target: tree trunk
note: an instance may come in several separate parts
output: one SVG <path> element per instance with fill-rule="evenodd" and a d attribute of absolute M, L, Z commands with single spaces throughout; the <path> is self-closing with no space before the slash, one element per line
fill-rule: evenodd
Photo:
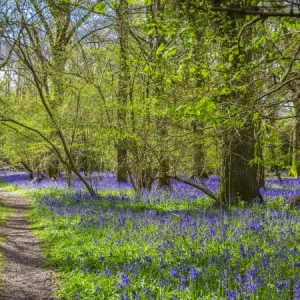
<path fill-rule="evenodd" d="M 222 166 L 221 187 L 220 192 L 221 200 L 228 205 L 231 203 L 237 203 L 242 200 L 250 204 L 254 199 L 258 199 L 261 203 L 263 200 L 259 188 L 257 173 L 257 163 L 250 163 L 255 157 L 255 127 L 252 113 L 249 114 L 249 101 L 251 90 L 246 95 L 234 90 L 235 86 L 248 83 L 251 79 L 246 75 L 241 79 L 231 86 L 232 91 L 228 97 L 230 103 L 235 103 L 240 107 L 244 107 L 245 113 L 245 117 L 237 116 L 237 121 L 243 123 L 242 127 L 233 125 L 225 126 L 223 135 Z M 226 23 L 231 25 L 228 27 L 221 26 L 223 20 L 219 14 L 218 26 L 219 34 L 227 37 L 224 46 L 229 49 L 233 46 L 232 41 L 237 35 L 239 28 L 245 21 L 245 17 L 234 13 L 226 13 L 225 17 Z M 238 58 L 234 57 L 232 61 L 232 72 L 238 72 Z M 245 62 L 251 62 L 252 58 L 251 53 L 245 53 Z M 214 0 L 214 5 L 221 6 L 224 0 Z M 239 7 L 241 2 L 237 0 L 230 4 Z M 224 96 L 220 96 L 224 105 L 226 105 L 227 100 Z M 247 39 L 251 38 L 251 31 L 248 32 Z M 228 62 L 228 57 L 223 58 Z M 241 47 L 240 51 L 244 51 Z"/>
<path fill-rule="evenodd" d="M 127 182 L 127 150 L 125 147 L 119 146 L 117 148 L 117 172 L 116 176 L 117 182 Z"/>
<path fill-rule="evenodd" d="M 257 169 L 258 184 L 260 188 L 264 188 L 265 186 L 265 169 L 264 158 L 262 141 L 263 139 L 263 132 L 261 129 L 262 125 L 262 121 L 260 120 L 256 129 L 255 130 L 255 137 L 256 141 L 255 146 L 255 155 L 259 160 L 257 167 L 258 171 Z"/>
<path fill-rule="evenodd" d="M 161 148 L 160 152 L 159 169 L 159 173 L 158 188 L 165 188 L 170 189 L 171 187 L 171 181 L 169 176 L 167 176 L 169 172 L 170 168 L 169 159 L 166 152 L 167 152 L 167 148 L 165 146 L 165 142 L 164 140 L 167 135 L 167 123 L 165 115 L 164 117 L 160 118 L 158 124 L 158 132 L 160 140 Z"/>
<path fill-rule="evenodd" d="M 295 118 L 295 123 L 293 139 L 293 151 L 292 164 L 292 168 L 291 172 L 292 176 L 296 177 L 296 178 L 300 176 L 300 116 L 299 118 L 300 112 L 300 97 L 296 97 L 298 98 L 294 101 L 294 109 L 296 117 Z"/>
<path fill-rule="evenodd" d="M 53 179 L 51 180 L 56 180 L 60 177 L 60 173 L 59 160 L 56 158 L 51 158 L 50 162 L 48 162 L 46 169 L 46 175 L 47 177 Z"/>
<path fill-rule="evenodd" d="M 193 146 L 193 170 L 192 179 L 195 179 L 208 178 L 208 175 L 206 171 L 205 164 L 205 159 L 203 145 L 201 142 L 196 142 Z"/>
<path fill-rule="evenodd" d="M 23 161 L 21 161 L 21 163 L 27 171 L 28 175 L 29 178 L 32 179 L 34 178 L 33 170 Z"/>
<path fill-rule="evenodd" d="M 251 119 L 248 121 L 241 130 L 240 128 L 237 135 L 234 129 L 230 130 L 224 137 L 224 142 L 222 166 L 221 193 L 221 199 L 225 204 L 236 203 L 242 200 L 249 203 L 255 198 L 262 202 L 262 197 L 259 188 L 257 177 L 257 165 L 249 163 L 255 156 L 254 133 L 254 127 Z"/>
<path fill-rule="evenodd" d="M 128 24 L 127 20 L 128 16 L 128 2 L 125 0 L 120 0 L 119 6 L 117 10 L 117 27 L 118 37 L 120 49 L 120 59 L 119 82 L 118 107 L 118 127 L 122 135 L 126 131 L 126 107 L 128 98 L 129 82 L 128 52 Z M 127 182 L 127 153 L 126 140 L 121 138 L 117 141 L 116 151 L 117 149 L 117 182 Z"/>

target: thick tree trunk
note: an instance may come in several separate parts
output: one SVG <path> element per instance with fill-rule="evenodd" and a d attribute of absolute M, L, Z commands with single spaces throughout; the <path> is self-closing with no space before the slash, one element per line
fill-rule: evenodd
<path fill-rule="evenodd" d="M 259 188 L 257 177 L 257 165 L 249 163 L 255 156 L 254 127 L 251 119 L 244 126 L 244 128 L 240 129 L 237 134 L 235 130 L 230 130 L 230 132 L 226 134 L 224 141 L 222 168 L 221 193 L 221 199 L 225 204 L 236 203 L 242 200 L 249 203 L 255 198 L 262 202 L 262 197 Z"/>
<path fill-rule="evenodd" d="M 232 91 L 228 97 L 230 103 L 235 103 L 240 107 L 244 107 L 245 112 L 245 117 L 237 116 L 237 122 L 243 122 L 243 127 L 231 125 L 230 128 L 224 126 L 223 142 L 222 165 L 222 173 L 220 195 L 222 201 L 228 205 L 231 203 L 237 203 L 241 200 L 250 203 L 255 199 L 263 201 L 259 188 L 257 173 L 257 163 L 251 163 L 255 156 L 255 128 L 252 114 L 249 114 L 249 100 L 251 93 L 250 89 L 247 96 L 233 89 L 237 86 L 248 83 L 251 79 L 246 75 L 231 87 Z M 221 14 L 218 21 L 219 29 L 219 33 L 222 37 L 226 36 L 227 40 L 224 45 L 230 49 L 233 45 L 231 41 L 235 39 L 242 23 L 246 22 L 244 16 L 233 13 L 226 13 L 224 20 Z M 238 58 L 234 57 L 232 61 L 232 72 L 238 72 Z M 213 4 L 220 7 L 225 1 L 221 0 L 212 0 Z M 246 63 L 252 61 L 252 55 L 249 52 L 245 54 Z M 240 6 L 241 2 L 237 0 L 231 2 L 231 5 Z M 225 28 L 222 24 L 225 19 L 230 26 Z M 222 105 L 226 105 L 227 99 L 221 96 L 222 101 Z M 247 38 L 251 38 L 251 31 L 248 32 Z M 223 58 L 228 62 L 228 57 Z"/>
<path fill-rule="evenodd" d="M 293 139 L 293 149 L 292 166 L 291 175 L 295 177 L 299 177 L 300 175 L 300 116 L 299 118 L 300 112 L 300 98 L 298 97 L 294 102 L 294 109 L 296 117 L 295 120 L 295 125 Z"/>

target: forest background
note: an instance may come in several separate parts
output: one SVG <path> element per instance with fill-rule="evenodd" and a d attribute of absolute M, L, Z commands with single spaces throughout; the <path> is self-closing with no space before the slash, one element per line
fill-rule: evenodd
<path fill-rule="evenodd" d="M 152 188 L 154 181 L 158 180 L 158 188 L 171 188 L 171 178 L 198 188 L 223 206 L 241 199 L 250 203 L 255 200 L 264 201 L 259 190 L 265 183 L 266 171 L 285 169 L 290 176 L 298 177 L 300 172 L 300 72 L 300 1 L 214 0 L 209 1 L 159 0 L 80 1 L 72 0 L 0 0 L 0 20 L 1 70 L 0 95 L 0 159 L 2 168 L 24 168 L 39 180 L 44 176 L 56 179 L 64 172 L 70 186 L 75 175 L 83 182 L 90 194 L 96 193 L 88 178 L 87 174 L 115 171 L 119 182 L 130 181 L 137 195 Z M 218 194 L 212 193 L 201 180 L 211 174 L 220 175 L 221 187 Z"/>

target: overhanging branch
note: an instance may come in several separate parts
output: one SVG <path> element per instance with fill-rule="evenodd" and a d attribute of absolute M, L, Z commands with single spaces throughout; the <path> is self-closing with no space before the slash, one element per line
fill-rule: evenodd
<path fill-rule="evenodd" d="M 247 8 L 237 8 L 220 6 L 218 7 L 211 7 L 210 10 L 213 11 L 238 13 L 242 15 L 250 15 L 263 17 L 267 18 L 268 17 L 285 17 L 300 18 L 300 13 L 291 11 L 287 12 L 281 11 L 276 12 L 272 12 L 261 10 L 254 10 Z"/>

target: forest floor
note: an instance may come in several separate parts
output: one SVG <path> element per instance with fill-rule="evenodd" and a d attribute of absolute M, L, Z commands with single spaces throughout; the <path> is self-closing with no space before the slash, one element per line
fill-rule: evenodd
<path fill-rule="evenodd" d="M 1 272 L 2 281 L 0 293 L 0 299 L 16 300 L 53 299 L 53 295 L 56 291 L 55 276 L 53 271 L 44 267 L 44 258 L 41 249 L 41 242 L 30 229 L 30 223 L 28 219 L 28 214 L 30 207 L 31 198 L 1 189 L 0 190 L 0 200 L 7 207 L 12 209 L 12 213 L 5 224 L 0 228 L 0 233 L 4 240 L 0 247 L 0 251 L 3 253 L 5 264 L 4 268 Z"/>

